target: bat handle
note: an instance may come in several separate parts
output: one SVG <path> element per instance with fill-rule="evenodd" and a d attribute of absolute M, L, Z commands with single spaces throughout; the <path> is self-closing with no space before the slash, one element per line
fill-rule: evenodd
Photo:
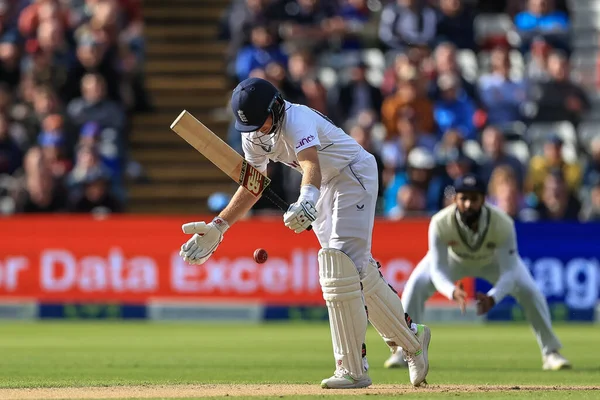
<path fill-rule="evenodd" d="M 268 187 L 264 190 L 263 195 L 281 210 L 285 212 L 289 209 L 289 204 L 284 200 L 276 193 L 269 187 Z M 312 229 L 312 225 L 307 227 L 306 231 L 311 231 Z"/>

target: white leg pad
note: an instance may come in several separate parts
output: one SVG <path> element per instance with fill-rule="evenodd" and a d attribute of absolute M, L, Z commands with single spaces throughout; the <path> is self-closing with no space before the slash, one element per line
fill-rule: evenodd
<path fill-rule="evenodd" d="M 355 265 L 347 255 L 337 249 L 325 248 L 318 252 L 320 282 L 328 310 L 333 347 L 337 370 L 343 369 L 355 379 L 360 378 L 365 371 L 366 361 L 363 365 L 363 347 L 365 342 L 366 330 L 368 322 L 361 290 L 360 278 Z"/>
<path fill-rule="evenodd" d="M 413 353 L 420 349 L 420 345 L 416 336 L 406 323 L 404 310 L 400 299 L 398 295 L 389 285 L 384 279 L 374 261 L 372 260 L 364 268 L 362 283 L 364 296 L 368 312 L 368 318 L 371 323 L 376 329 L 384 340 L 391 348 L 400 347 L 409 352 Z"/>

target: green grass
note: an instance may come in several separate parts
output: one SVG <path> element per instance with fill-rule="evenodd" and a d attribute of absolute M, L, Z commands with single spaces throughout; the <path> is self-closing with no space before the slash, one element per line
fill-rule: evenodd
<path fill-rule="evenodd" d="M 334 368 L 328 324 L 304 324 L 230 325 L 188 324 L 115 323 L 80 323 L 0 324 L 0 388 L 134 385 L 145 384 L 252 383 L 292 383 L 317 385 L 323 378 L 331 375 Z M 556 330 L 564 345 L 563 353 L 574 363 L 573 371 L 545 372 L 541 370 L 541 356 L 533 334 L 527 325 L 432 326 L 429 384 L 512 385 L 600 385 L 600 329 L 598 325 L 559 325 Z M 408 384 L 407 370 L 386 370 L 381 366 L 388 354 L 387 348 L 373 329 L 369 328 L 367 346 L 372 378 L 375 384 Z M 581 391 L 529 392 L 515 390 L 510 393 L 484 393 L 487 399 L 521 398 L 526 397 L 543 399 L 568 398 L 600 398 L 600 392 L 591 392 L 589 397 Z M 483 393 L 414 393 L 417 399 L 454 397 L 467 398 L 481 398 Z M 411 393 L 402 395 L 403 399 L 413 398 Z"/>

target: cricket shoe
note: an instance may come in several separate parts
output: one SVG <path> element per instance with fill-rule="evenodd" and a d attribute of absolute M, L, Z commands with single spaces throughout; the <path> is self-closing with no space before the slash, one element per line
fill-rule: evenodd
<path fill-rule="evenodd" d="M 544 355 L 543 360 L 543 370 L 548 370 L 555 371 L 572 368 L 571 363 L 557 351 Z"/>
<path fill-rule="evenodd" d="M 407 368 L 408 366 L 407 361 L 404 359 L 404 355 L 401 347 L 396 347 L 392 349 L 392 353 L 388 359 L 384 363 L 384 368 Z"/>
<path fill-rule="evenodd" d="M 364 388 L 370 386 L 373 382 L 366 372 L 358 379 L 353 378 L 349 373 L 343 370 L 338 370 L 332 377 L 322 380 L 321 387 L 325 389 L 347 389 Z"/>
<path fill-rule="evenodd" d="M 428 352 L 431 336 L 430 328 L 425 325 L 416 324 L 417 328 L 416 336 L 421 346 L 419 350 L 412 354 L 405 351 L 403 351 L 404 357 L 408 365 L 410 380 L 413 386 L 417 387 L 426 382 L 426 378 L 429 369 Z"/>

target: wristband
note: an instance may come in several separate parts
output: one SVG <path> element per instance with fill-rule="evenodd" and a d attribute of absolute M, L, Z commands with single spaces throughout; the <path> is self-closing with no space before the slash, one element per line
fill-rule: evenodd
<path fill-rule="evenodd" d="M 314 186 L 310 184 L 309 184 L 301 186 L 300 192 L 300 195 L 298 199 L 298 202 L 303 202 L 301 201 L 308 200 L 312 202 L 312 203 L 316 205 L 320 195 L 320 190 Z"/>

